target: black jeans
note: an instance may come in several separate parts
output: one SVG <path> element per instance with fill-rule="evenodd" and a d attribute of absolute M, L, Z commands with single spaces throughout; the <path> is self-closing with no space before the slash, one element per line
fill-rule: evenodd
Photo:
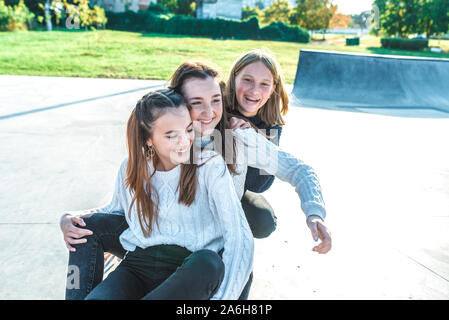
<path fill-rule="evenodd" d="M 108 252 L 122 259 L 126 252 L 119 240 L 119 235 L 129 227 L 124 216 L 100 213 L 95 213 L 97 214 L 81 216 L 86 224 L 85 228 L 92 231 L 93 235 L 85 237 L 88 242 L 81 244 L 72 245 L 76 250 L 76 252 L 70 252 L 69 255 L 66 294 L 66 300 L 82 300 L 103 280 L 104 266 L 104 252 Z"/>
<path fill-rule="evenodd" d="M 122 246 L 119 240 L 120 234 L 129 227 L 124 216 L 100 213 L 82 216 L 86 226 L 80 228 L 85 228 L 92 231 L 93 235 L 84 237 L 88 240 L 82 244 L 72 245 L 76 250 L 76 252 L 70 252 L 69 256 L 66 293 L 65 299 L 69 300 L 82 300 L 86 298 L 92 290 L 98 286 L 103 280 L 104 266 L 104 252 L 108 252 L 122 259 L 124 258 L 126 251 Z M 247 300 L 252 281 L 252 273 L 239 299 L 240 300 Z M 127 257 L 128 260 L 129 255 L 133 256 L 135 254 L 129 253 Z M 112 271 L 105 280 L 114 273 Z M 124 259 L 119 266 L 125 261 Z"/>
<path fill-rule="evenodd" d="M 268 237 L 276 228 L 277 224 L 277 219 L 274 213 L 273 209 L 265 198 L 260 194 L 246 190 L 242 198 L 241 203 L 246 217 L 254 238 L 260 239 Z"/>
<path fill-rule="evenodd" d="M 150 300 L 205 300 L 210 299 L 220 286 L 224 276 L 224 265 L 220 256 L 215 252 L 207 249 L 191 252 L 185 248 L 174 245 L 159 245 L 143 249 L 138 247 L 134 251 L 128 253 L 125 258 L 114 271 L 91 292 L 87 295 L 86 300 L 133 300 L 137 299 Z"/>
<path fill-rule="evenodd" d="M 129 227 L 124 216 L 101 213 L 95 213 L 97 214 L 81 216 L 86 224 L 85 228 L 91 230 L 94 235 L 86 236 L 87 242 L 83 244 L 73 245 L 77 252 L 70 252 L 69 256 L 66 293 L 66 300 L 82 300 L 103 280 L 104 264 L 104 252 L 108 252 L 122 259 L 126 251 L 121 245 L 119 238 L 120 234 Z M 273 209 L 262 195 L 247 190 L 242 199 L 242 206 L 254 237 L 257 238 L 264 238 L 269 236 L 276 228 L 276 219 Z M 239 300 L 247 300 L 251 286 L 253 277 L 253 273 L 251 273 L 248 281 L 243 290 Z"/>

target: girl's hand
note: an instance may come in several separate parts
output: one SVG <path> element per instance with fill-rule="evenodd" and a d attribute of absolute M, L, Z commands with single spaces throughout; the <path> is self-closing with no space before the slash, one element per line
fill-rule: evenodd
<path fill-rule="evenodd" d="M 232 130 L 234 130 L 238 128 L 250 128 L 251 126 L 248 122 L 240 118 L 235 117 L 231 117 L 230 120 L 230 125 Z"/>
<path fill-rule="evenodd" d="M 323 254 L 327 253 L 331 248 L 332 245 L 331 234 L 324 222 L 320 217 L 315 215 L 311 215 L 306 220 L 307 224 L 311 231 L 313 237 L 315 241 L 321 240 L 321 243 L 314 247 L 313 251 Z"/>
<path fill-rule="evenodd" d="M 70 245 L 73 244 L 77 244 L 86 243 L 88 239 L 81 239 L 82 237 L 93 234 L 93 232 L 89 230 L 76 227 L 76 225 L 83 226 L 85 227 L 86 225 L 82 218 L 77 217 L 66 213 L 61 217 L 60 222 L 60 226 L 66 246 L 71 252 L 75 252 L 77 250 Z"/>

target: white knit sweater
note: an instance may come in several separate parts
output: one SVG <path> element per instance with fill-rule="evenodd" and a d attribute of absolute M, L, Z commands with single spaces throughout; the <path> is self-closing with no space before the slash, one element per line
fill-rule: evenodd
<path fill-rule="evenodd" d="M 251 128 L 243 129 L 238 129 L 232 130 L 232 134 L 235 138 L 236 144 L 236 157 L 238 174 L 232 176 L 235 189 L 240 200 L 243 196 L 246 176 L 248 166 L 260 169 L 271 175 L 274 175 L 283 181 L 290 183 L 295 189 L 301 201 L 301 208 L 306 216 L 315 215 L 320 217 L 324 220 L 326 216 L 325 204 L 323 199 L 319 180 L 313 168 L 294 156 L 286 152 L 282 151 L 279 147 Z M 211 136 L 202 136 L 195 139 L 195 145 L 205 148 L 213 148 Z"/>
<path fill-rule="evenodd" d="M 202 249 L 209 249 L 217 252 L 224 248 L 222 257 L 225 267 L 225 275 L 220 287 L 212 298 L 213 300 L 222 299 L 238 299 L 249 277 L 253 265 L 254 245 L 253 237 L 235 190 L 231 177 L 221 156 L 212 151 L 203 151 L 203 159 L 211 159 L 197 170 L 198 183 L 195 200 L 189 207 L 178 202 L 179 196 L 177 189 L 180 173 L 180 165 L 169 171 L 156 171 L 151 180 L 159 196 L 158 228 L 155 223 L 149 237 L 144 236 L 140 226 L 135 204 L 129 213 L 129 208 L 133 195 L 125 186 L 127 158 L 124 160 L 118 172 L 112 201 L 106 206 L 89 210 L 72 212 L 72 214 L 81 215 L 100 212 L 105 213 L 124 215 L 129 226 L 120 236 L 120 242 L 127 251 L 134 251 L 137 245 L 142 248 L 165 244 L 179 245 L 193 252 Z M 149 164 L 150 174 L 154 171 L 153 166 Z"/>

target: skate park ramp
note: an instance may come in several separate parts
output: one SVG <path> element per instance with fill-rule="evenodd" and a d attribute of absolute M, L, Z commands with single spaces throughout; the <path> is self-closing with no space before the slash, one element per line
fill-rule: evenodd
<path fill-rule="evenodd" d="M 441 59 L 363 54 L 310 50 L 301 50 L 292 95 L 296 106 L 371 113 L 394 116 L 428 118 L 449 118 L 449 59 Z"/>

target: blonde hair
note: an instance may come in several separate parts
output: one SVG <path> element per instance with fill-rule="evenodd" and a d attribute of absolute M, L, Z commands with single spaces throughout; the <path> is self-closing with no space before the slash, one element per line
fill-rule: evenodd
<path fill-rule="evenodd" d="M 274 90 L 270 97 L 263 107 L 258 110 L 258 114 L 262 121 L 271 126 L 278 124 L 284 126 L 285 122 L 281 115 L 285 116 L 288 110 L 289 98 L 285 88 L 283 78 L 279 64 L 275 58 L 273 53 L 267 48 L 262 49 L 254 49 L 243 54 L 234 64 L 230 72 L 229 78 L 226 86 L 225 97 L 225 105 L 229 112 L 234 112 L 239 110 L 239 106 L 236 95 L 235 80 L 238 74 L 249 64 L 261 61 L 270 71 L 273 77 L 274 85 Z"/>

